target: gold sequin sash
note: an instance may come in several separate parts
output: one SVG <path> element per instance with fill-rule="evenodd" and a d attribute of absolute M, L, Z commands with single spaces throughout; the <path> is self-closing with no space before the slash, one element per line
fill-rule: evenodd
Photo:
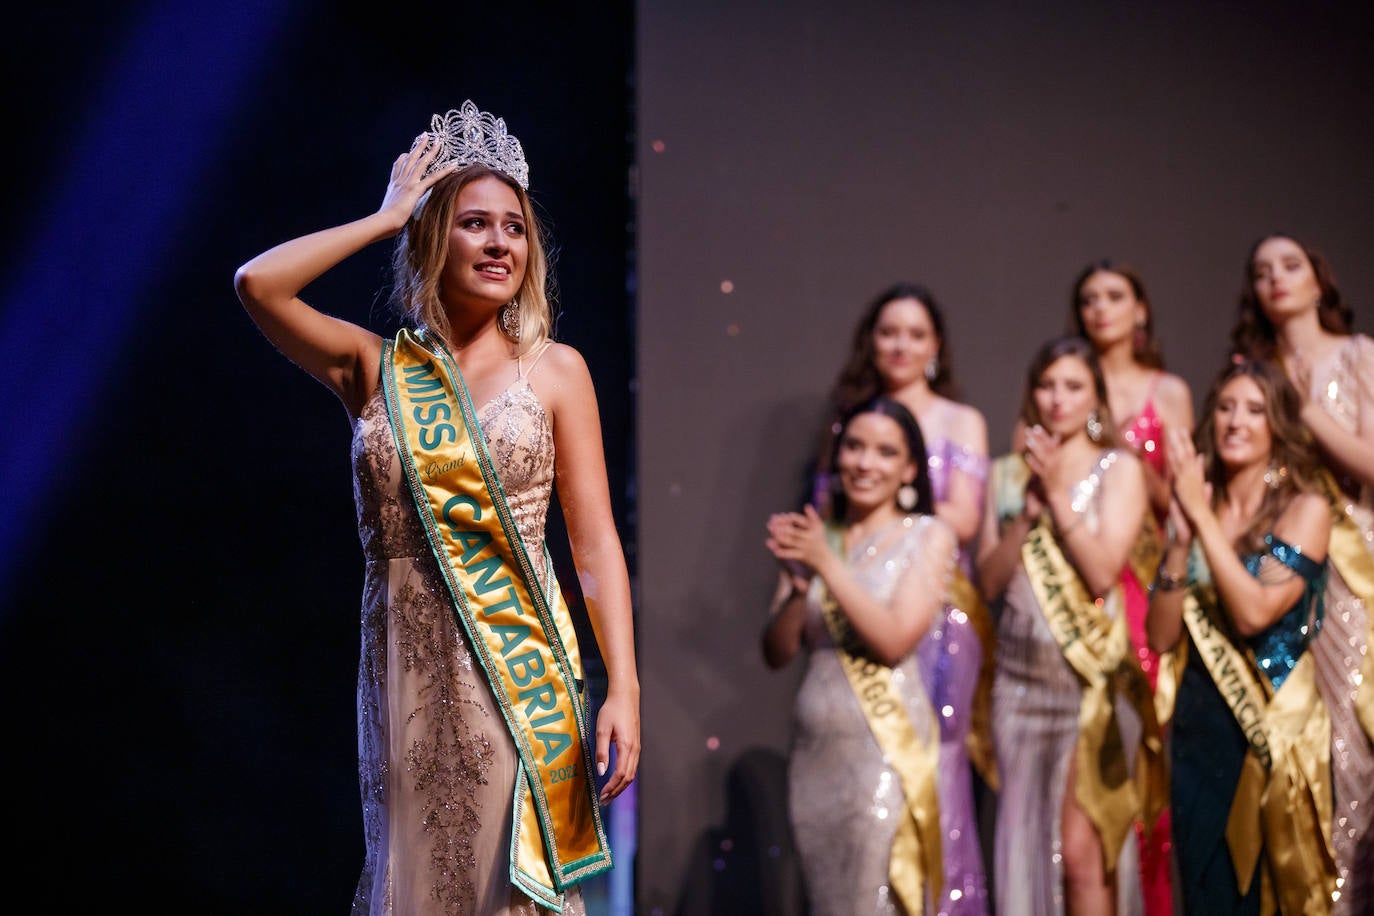
<path fill-rule="evenodd" d="M 1369 625 L 1366 635 L 1366 646 L 1355 696 L 1356 713 L 1368 739 L 1374 742 L 1374 641 L 1370 641 L 1374 633 L 1374 560 L 1360 528 L 1347 510 L 1347 500 L 1329 471 L 1322 470 L 1319 480 L 1331 506 L 1332 528 L 1328 554 L 1329 561 L 1351 592 L 1365 603 Z"/>
<path fill-rule="evenodd" d="M 515 742 L 520 764 L 515 788 L 510 880 L 542 905 L 561 912 L 564 889 L 610 868 L 612 863 L 591 773 L 592 759 L 584 705 L 578 689 L 581 664 L 570 613 L 559 591 L 547 597 L 511 514 L 460 371 L 441 341 L 404 330 L 384 345 L 382 375 L 390 423 L 411 492 L 452 601 L 452 610 L 467 634 Z"/>
<path fill-rule="evenodd" d="M 1214 586 L 1199 584 L 1190 587 L 1183 601 L 1183 618 L 1199 656 L 1247 740 L 1247 751 L 1228 817 L 1226 838 L 1241 895 L 1246 894 L 1261 863 L 1261 912 L 1289 916 L 1329 914 L 1337 877 L 1331 835 L 1330 719 L 1317 691 L 1312 653 L 1304 652 L 1277 692 L 1273 692 L 1267 678 L 1257 675 L 1247 652 L 1242 652 L 1223 630 Z"/>
<path fill-rule="evenodd" d="M 1119 584 L 1105 600 L 1094 600 L 1055 540 L 1047 513 L 1043 513 L 1022 544 L 1022 559 L 1030 583 L 1060 650 L 1083 684 L 1075 757 L 1078 772 L 1073 794 L 1101 839 L 1105 872 L 1112 875 L 1125 840 L 1137 820 L 1152 826 L 1168 798 L 1162 741 L 1149 684 L 1131 649 Z M 1115 697 L 1123 695 L 1141 718 L 1142 736 L 1133 780 L 1116 716 Z M 1108 601 L 1117 611 L 1110 618 L 1104 611 Z"/>

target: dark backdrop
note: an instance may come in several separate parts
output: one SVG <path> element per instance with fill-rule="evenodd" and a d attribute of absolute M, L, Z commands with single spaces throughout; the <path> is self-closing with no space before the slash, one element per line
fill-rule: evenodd
<path fill-rule="evenodd" d="M 380 4 L 230 1 L 25 4 L 7 14 L 3 94 L 9 128 L 0 355 L 4 515 L 0 515 L 0 694 L 6 698 L 7 803 L 17 874 L 44 912 L 130 907 L 181 912 L 346 913 L 363 857 L 354 706 L 362 568 L 352 503 L 347 416 L 331 394 L 275 352 L 246 317 L 231 289 L 237 264 L 286 238 L 366 215 L 380 203 L 392 161 L 438 113 L 469 99 L 505 118 L 530 159 L 532 195 L 553 236 L 562 312 L 556 334 L 583 351 L 598 387 L 615 507 L 628 548 L 635 546 L 626 496 L 632 472 L 629 143 L 632 112 L 630 4 Z M 387 244 L 353 258 L 306 291 L 319 308 L 386 331 Z"/>

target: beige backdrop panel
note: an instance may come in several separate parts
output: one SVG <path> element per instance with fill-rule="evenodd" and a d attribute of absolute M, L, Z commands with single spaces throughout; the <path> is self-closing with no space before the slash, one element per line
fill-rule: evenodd
<path fill-rule="evenodd" d="M 786 839 L 784 763 L 790 703 L 801 670 L 766 671 L 757 648 L 775 568 L 762 543 L 766 514 L 795 506 L 821 406 L 865 301 L 898 278 L 926 283 L 946 307 L 956 379 L 988 419 L 994 451 L 1005 449 L 1030 352 L 1065 327 L 1070 280 L 1090 260 L 1108 256 L 1137 265 L 1148 285 L 1167 359 L 1201 398 L 1223 355 L 1248 245 L 1261 233 L 1282 228 L 1325 250 L 1356 309 L 1358 329 L 1374 328 L 1374 166 L 1371 162 L 1369 28 L 1353 8 L 1169 3 L 946 4 L 659 0 L 638 5 L 638 403 L 639 611 L 644 724 L 637 896 L 640 913 L 796 912 L 796 872 Z"/>

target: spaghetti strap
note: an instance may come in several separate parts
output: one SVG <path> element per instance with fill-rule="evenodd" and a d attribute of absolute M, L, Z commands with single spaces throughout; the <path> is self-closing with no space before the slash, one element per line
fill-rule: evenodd
<path fill-rule="evenodd" d="M 530 372 L 534 370 L 539 361 L 552 345 L 554 341 L 545 341 L 534 355 L 531 363 L 527 371 L 523 366 L 523 357 L 517 357 L 517 377 L 522 378 Z"/>

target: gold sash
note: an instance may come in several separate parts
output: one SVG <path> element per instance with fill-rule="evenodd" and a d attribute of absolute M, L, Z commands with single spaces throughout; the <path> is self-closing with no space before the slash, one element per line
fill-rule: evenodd
<path fill-rule="evenodd" d="M 1127 836 L 1137 821 L 1153 826 L 1167 798 L 1162 740 L 1148 683 L 1131 649 L 1119 584 L 1106 599 L 1118 611 L 1109 618 L 1104 611 L 1104 601 L 1094 601 L 1053 536 L 1047 512 L 1043 513 L 1022 544 L 1022 559 L 1030 584 L 1061 651 L 1083 684 L 1076 749 L 1077 777 L 1074 794 L 1101 839 L 1106 874 L 1112 875 Z M 1115 695 L 1122 693 L 1141 718 L 1142 737 L 1133 780 L 1116 717 Z"/>
<path fill-rule="evenodd" d="M 894 670 L 872 659 L 823 581 L 818 581 L 819 598 L 823 616 L 844 671 L 887 764 L 898 772 L 907 808 L 894 837 L 888 876 L 907 913 L 915 916 L 925 911 L 925 889 L 928 883 L 932 900 L 941 897 L 943 866 L 936 774 L 939 766 L 939 729 L 929 705 L 928 739 L 922 743 L 893 682 Z M 833 524 L 826 526 L 831 548 L 846 561 L 841 529 Z"/>
<path fill-rule="evenodd" d="M 511 881 L 542 905 L 561 911 L 564 889 L 611 868 L 611 857 L 591 774 L 592 759 L 584 706 L 577 686 L 582 668 L 570 613 L 557 588 L 549 601 L 512 517 L 459 369 L 441 342 L 403 330 L 384 346 L 382 376 L 390 422 L 411 492 L 452 600 L 452 608 L 480 661 L 519 754 L 511 854 Z"/>
<path fill-rule="evenodd" d="M 1331 835 L 1330 718 L 1316 688 L 1313 654 L 1305 651 L 1278 691 L 1274 693 L 1267 678 L 1257 675 L 1251 661 L 1222 630 L 1214 586 L 1193 585 L 1183 599 L 1183 618 L 1198 654 L 1246 738 L 1248 747 L 1228 817 L 1226 838 L 1241 895 L 1248 891 L 1263 853 L 1265 867 L 1261 875 L 1261 912 L 1274 913 L 1276 904 L 1283 916 L 1329 914 L 1337 877 Z"/>
<path fill-rule="evenodd" d="M 979 642 L 982 654 L 970 712 L 970 727 L 965 744 L 971 763 L 989 788 L 996 791 L 1000 786 L 992 734 L 991 698 L 995 671 L 995 632 L 990 613 L 976 588 L 960 568 L 956 567 L 950 586 L 950 604 L 965 614 Z"/>
<path fill-rule="evenodd" d="M 1360 682 L 1356 689 L 1356 713 L 1368 739 L 1374 742 L 1374 638 L 1374 568 L 1374 558 L 1360 528 L 1346 509 L 1348 500 L 1329 471 L 1323 470 L 1320 475 L 1320 483 L 1331 504 L 1332 528 L 1328 554 L 1330 563 L 1354 595 L 1362 600 L 1365 605 L 1369 626 L 1366 635 L 1367 646 L 1362 663 Z"/>

